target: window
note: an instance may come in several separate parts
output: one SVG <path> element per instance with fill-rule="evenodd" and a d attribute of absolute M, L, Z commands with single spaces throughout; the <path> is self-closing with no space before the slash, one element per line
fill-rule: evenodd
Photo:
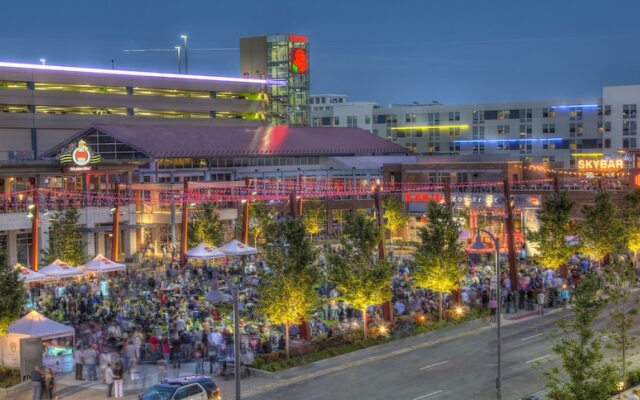
<path fill-rule="evenodd" d="M 412 152 L 416 152 L 417 150 L 417 143 L 413 142 L 414 143 L 406 143 L 405 146 L 408 150 Z"/>
<path fill-rule="evenodd" d="M 508 125 L 498 125 L 497 130 L 498 135 L 502 135 L 509 134 L 510 132 L 510 126 Z"/>
<path fill-rule="evenodd" d="M 359 125 L 358 124 L 357 116 L 347 116 L 347 127 L 354 128 L 355 128 Z"/>
<path fill-rule="evenodd" d="M 542 129 L 544 134 L 555 134 L 556 131 L 554 122 L 550 124 L 543 124 L 543 128 Z"/>
<path fill-rule="evenodd" d="M 556 149 L 556 144 L 552 142 L 543 142 L 542 147 L 546 150 L 552 150 Z"/>
<path fill-rule="evenodd" d="M 577 121 L 582 120 L 583 115 L 583 111 L 582 107 L 573 107 L 571 108 L 570 109 L 570 120 L 573 121 Z"/>
<path fill-rule="evenodd" d="M 636 117 L 636 104 L 624 104 L 623 107 L 623 119 L 635 119 Z"/>
<path fill-rule="evenodd" d="M 388 125 L 396 125 L 397 123 L 397 115 L 395 114 L 387 114 L 385 123 Z"/>
<path fill-rule="evenodd" d="M 449 136 L 452 137 L 456 137 L 460 136 L 460 128 L 458 127 L 450 127 L 449 130 Z"/>
<path fill-rule="evenodd" d="M 519 131 L 521 137 L 531 137 L 532 135 L 532 125 L 530 124 L 520 124 Z"/>
<path fill-rule="evenodd" d="M 636 148 L 636 138 L 623 138 L 623 148 L 631 149 Z"/>
<path fill-rule="evenodd" d="M 485 135 L 485 127 L 483 126 L 474 126 L 472 131 L 473 139 L 484 139 Z"/>
<path fill-rule="evenodd" d="M 35 106 L 35 112 L 38 113 L 64 115 L 68 114 L 79 115 L 98 115 L 102 116 L 111 115 L 117 115 L 126 116 L 127 112 L 126 108 L 104 108 L 98 107 L 76 106 Z M 210 118 L 210 116 L 207 112 L 205 117 Z"/>
<path fill-rule="evenodd" d="M 483 123 L 484 121 L 485 116 L 484 115 L 484 111 L 473 110 L 473 122 L 476 123 Z"/>
<path fill-rule="evenodd" d="M 611 123 L 610 121 L 606 121 L 603 123 L 604 122 L 599 122 L 598 125 L 598 132 L 601 133 L 607 132 L 611 132 Z"/>
<path fill-rule="evenodd" d="M 521 109 L 523 110 L 519 110 L 520 122 L 531 122 L 532 120 L 532 109 Z"/>
<path fill-rule="evenodd" d="M 637 130 L 637 121 L 635 120 L 624 120 L 623 123 L 623 136 L 636 136 Z"/>
<path fill-rule="evenodd" d="M 365 117 L 365 124 L 367 125 L 371 124 L 371 116 L 367 115 Z"/>
<path fill-rule="evenodd" d="M 509 110 L 506 110 L 502 111 L 498 111 L 497 114 L 497 119 L 500 120 L 510 119 L 510 112 Z"/>
<path fill-rule="evenodd" d="M 607 116 L 611 115 L 611 105 L 604 105 L 604 115 Z"/>
<path fill-rule="evenodd" d="M 459 152 L 460 150 L 460 145 L 459 143 L 451 142 L 449 144 L 449 151 L 452 152 Z"/>
<path fill-rule="evenodd" d="M 410 123 L 415 123 L 416 121 L 416 114 L 414 113 L 412 114 L 406 114 L 405 117 L 405 122 Z"/>
<path fill-rule="evenodd" d="M 583 123 L 581 122 L 571 122 L 570 124 L 570 128 L 569 133 L 570 131 L 570 137 L 581 137 L 583 133 Z"/>
<path fill-rule="evenodd" d="M 460 113 L 458 112 L 450 112 L 448 113 L 449 119 L 449 121 L 460 121 Z"/>
<path fill-rule="evenodd" d="M 183 388 L 179 388 L 175 393 L 173 397 L 174 400 L 183 400 L 188 398 L 189 396 L 188 388 L 186 387 L 181 387 Z"/>
<path fill-rule="evenodd" d="M 0 81 L 0 89 L 28 89 L 28 87 L 27 82 L 13 81 Z"/>
<path fill-rule="evenodd" d="M 335 116 L 333 119 L 333 125 L 335 126 L 339 126 L 340 124 L 340 118 L 339 116 Z"/>
<path fill-rule="evenodd" d="M 542 110 L 543 118 L 554 118 L 556 117 L 556 113 L 554 109 L 550 108 L 543 108 Z"/>
<path fill-rule="evenodd" d="M 31 233 L 18 233 L 16 238 L 17 244 L 17 262 L 26 265 L 31 265 L 29 261 L 29 257 L 30 253 L 32 240 L 31 239 Z"/>
<path fill-rule="evenodd" d="M 428 113 L 427 118 L 428 116 L 428 124 L 431 125 L 439 125 L 440 121 L 440 114 L 438 113 Z"/>

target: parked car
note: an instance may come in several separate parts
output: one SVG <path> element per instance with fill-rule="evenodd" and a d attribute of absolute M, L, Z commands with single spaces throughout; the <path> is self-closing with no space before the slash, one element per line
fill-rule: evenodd
<path fill-rule="evenodd" d="M 220 390 L 211 378 L 207 376 L 188 376 L 190 377 L 171 378 L 165 379 L 149 388 L 143 393 L 138 396 L 140 400 L 220 400 L 222 399 Z"/>

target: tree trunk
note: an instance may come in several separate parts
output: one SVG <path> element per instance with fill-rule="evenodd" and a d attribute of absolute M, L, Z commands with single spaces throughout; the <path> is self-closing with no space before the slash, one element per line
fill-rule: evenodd
<path fill-rule="evenodd" d="M 362 310 L 363 316 L 362 315 L 363 325 L 363 336 L 365 340 L 367 337 L 367 309 L 366 307 Z"/>
<path fill-rule="evenodd" d="M 440 306 L 439 309 L 439 321 L 442 321 L 443 319 L 443 293 L 441 290 L 439 293 Z"/>
<path fill-rule="evenodd" d="M 290 325 L 287 323 L 285 323 L 285 346 L 286 358 L 289 359 L 290 357 L 290 350 L 289 335 L 289 331 Z"/>

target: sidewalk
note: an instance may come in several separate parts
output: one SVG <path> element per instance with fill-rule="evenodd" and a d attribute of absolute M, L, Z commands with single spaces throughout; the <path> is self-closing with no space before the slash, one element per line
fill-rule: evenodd
<path fill-rule="evenodd" d="M 93 382 L 85 381 L 76 381 L 73 373 L 56 376 L 57 380 L 57 390 L 59 399 L 72 400 L 103 399 L 107 398 L 106 393 L 107 386 L 103 384 L 101 379 Z M 158 383 L 159 379 L 157 368 L 153 365 L 140 365 L 138 368 L 140 372 L 140 379 L 135 380 L 125 379 L 124 384 L 125 399 L 130 400 L 137 399 L 139 394 L 152 385 Z M 235 395 L 235 385 L 233 376 L 226 379 L 220 376 L 213 376 L 213 380 L 220 388 L 224 399 L 233 399 Z M 243 392 L 268 384 L 273 380 L 252 376 L 242 380 L 241 384 Z M 186 376 L 194 375 L 195 363 L 185 363 L 179 370 L 171 368 L 168 372 L 170 377 Z M 29 391 L 23 391 L 15 396 L 10 400 L 31 400 L 32 396 L 30 389 Z M 205 366 L 205 370 L 208 371 L 208 362 Z"/>

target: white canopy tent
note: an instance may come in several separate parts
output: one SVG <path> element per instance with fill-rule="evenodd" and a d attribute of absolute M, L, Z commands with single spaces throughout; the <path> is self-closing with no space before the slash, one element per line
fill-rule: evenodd
<path fill-rule="evenodd" d="M 235 239 L 230 242 L 217 249 L 224 253 L 228 256 L 240 256 L 253 255 L 258 253 L 257 249 L 253 247 L 244 244 Z"/>
<path fill-rule="evenodd" d="M 86 272 L 91 272 L 100 274 L 112 272 L 122 271 L 126 271 L 126 265 L 124 264 L 118 263 L 107 258 L 103 254 L 99 254 L 91 260 L 78 267 Z"/>
<path fill-rule="evenodd" d="M 50 277 L 41 273 L 29 269 L 18 263 L 13 266 L 14 269 L 19 271 L 19 278 L 26 284 L 30 283 L 41 282 L 51 279 Z"/>
<path fill-rule="evenodd" d="M 57 279 L 70 278 L 68 277 L 80 276 L 84 275 L 84 272 L 57 259 L 45 267 L 40 269 L 40 273 Z"/>
<path fill-rule="evenodd" d="M 10 333 L 27 335 L 33 337 L 38 337 L 44 340 L 71 336 L 75 337 L 75 328 L 59 323 L 47 318 L 35 311 L 31 311 L 23 317 L 9 326 L 7 332 Z"/>
<path fill-rule="evenodd" d="M 200 243 L 199 245 L 193 248 L 189 249 L 186 253 L 187 258 L 206 260 L 226 257 L 225 253 L 205 243 Z"/>

